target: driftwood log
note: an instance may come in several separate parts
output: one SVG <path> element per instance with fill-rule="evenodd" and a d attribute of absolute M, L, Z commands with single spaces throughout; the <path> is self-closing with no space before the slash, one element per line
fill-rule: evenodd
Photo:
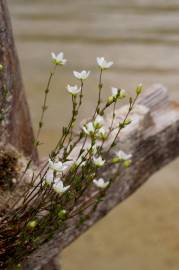
<path fill-rule="evenodd" d="M 179 154 L 179 104 L 169 101 L 167 90 L 161 85 L 153 85 L 150 89 L 146 90 L 139 100 L 137 105 L 131 116 L 132 120 L 132 124 L 121 133 L 120 139 L 117 144 L 116 149 L 124 149 L 131 152 L 133 155 L 132 165 L 126 171 L 116 164 L 112 170 L 103 172 L 106 178 L 118 174 L 116 181 L 112 184 L 106 195 L 105 199 L 99 205 L 97 209 L 86 222 L 76 228 L 76 218 L 70 220 L 67 228 L 65 232 L 57 232 L 55 236 L 49 241 L 43 245 L 22 262 L 22 268 L 25 270 L 47 270 L 59 269 L 57 265 L 57 255 L 67 246 L 79 236 L 104 216 L 119 203 L 136 191 L 151 175 L 176 158 Z M 10 21 L 7 8 L 7 4 L 5 0 L 0 0 L 0 64 L 4 65 L 4 71 L 0 76 L 0 90 L 5 83 L 12 97 L 6 105 L 8 109 L 7 119 L 5 128 L 7 135 L 4 139 L 3 132 L 0 132 L 0 141 L 4 144 L 10 143 L 26 155 L 31 155 L 33 147 L 32 143 L 33 137 L 33 133 L 27 103 L 25 97 L 18 61 L 13 39 Z M 117 113 L 117 118 L 126 113 L 126 109 L 124 105 Z M 37 160 L 37 153 L 34 153 L 34 160 Z M 4 125 L 0 130 L 4 130 Z"/>

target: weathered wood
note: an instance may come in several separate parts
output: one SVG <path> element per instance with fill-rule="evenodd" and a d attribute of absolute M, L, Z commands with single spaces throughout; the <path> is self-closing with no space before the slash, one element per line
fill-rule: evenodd
<path fill-rule="evenodd" d="M 129 169 L 125 170 L 117 165 L 111 170 L 104 171 L 104 176 L 106 179 L 114 175 L 119 172 L 117 179 L 110 187 L 103 202 L 101 202 L 98 208 L 84 224 L 79 227 L 76 226 L 76 217 L 69 221 L 66 231 L 56 233 L 53 239 L 47 242 L 25 260 L 22 265 L 24 270 L 40 270 L 52 260 L 61 251 L 79 236 L 104 216 L 119 203 L 135 192 L 151 175 L 176 158 L 179 154 L 179 106 L 169 101 L 166 89 L 160 85 L 154 85 L 153 87 L 145 91 L 145 92 L 140 99 L 131 117 L 135 125 L 131 125 L 121 133 L 116 149 L 126 148 L 133 154 L 133 162 Z M 119 117 L 127 111 L 124 106 L 117 114 Z"/>
<path fill-rule="evenodd" d="M 55 258 L 54 258 L 48 262 L 45 266 L 42 267 L 42 270 L 61 270 L 61 267 L 59 262 L 59 258 L 57 257 Z"/>
<path fill-rule="evenodd" d="M 15 146 L 18 150 L 22 151 L 26 155 L 31 155 L 33 147 L 33 132 L 30 117 L 25 95 L 20 71 L 19 62 L 17 57 L 16 50 L 13 37 L 11 24 L 6 0 L 0 0 L 0 64 L 2 64 L 4 68 L 3 72 L 0 72 L 0 100 L 1 100 L 3 89 L 3 87 L 7 88 L 8 94 L 8 101 L 1 103 L 0 101 L 0 106 L 3 106 L 3 110 L 6 111 L 6 115 L 5 119 L 0 127 L 0 142 L 6 143 L 10 143 Z M 34 160 L 37 160 L 37 154 L 34 150 Z"/>

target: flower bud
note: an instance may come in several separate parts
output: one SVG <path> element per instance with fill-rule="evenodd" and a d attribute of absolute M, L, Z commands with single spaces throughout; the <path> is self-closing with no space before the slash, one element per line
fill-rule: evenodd
<path fill-rule="evenodd" d="M 17 270 L 22 270 L 21 264 L 17 264 L 15 268 Z"/>
<path fill-rule="evenodd" d="M 111 162 L 113 163 L 111 164 L 115 164 L 120 162 L 120 159 L 118 157 L 114 157 Z"/>
<path fill-rule="evenodd" d="M 136 94 L 139 95 L 141 94 L 143 86 L 142 84 L 139 84 L 136 89 Z"/>
<path fill-rule="evenodd" d="M 31 220 L 33 221 L 29 221 L 27 225 L 28 228 L 32 230 L 36 227 L 37 223 L 37 221 L 35 220 Z"/>
<path fill-rule="evenodd" d="M 126 169 L 127 168 L 131 165 L 132 161 L 130 160 L 125 160 L 123 163 L 123 165 Z"/>
<path fill-rule="evenodd" d="M 64 220 L 65 219 L 67 214 L 66 210 L 63 209 L 59 211 L 58 214 L 58 218 L 62 220 Z"/>
<path fill-rule="evenodd" d="M 122 88 L 119 92 L 119 96 L 121 99 L 126 97 L 126 91 L 123 89 Z"/>
<path fill-rule="evenodd" d="M 113 103 L 114 99 L 114 97 L 113 96 L 109 96 L 107 100 L 107 104 L 109 105 Z"/>
<path fill-rule="evenodd" d="M 3 66 L 4 65 L 0 64 L 0 73 L 3 69 Z"/>
<path fill-rule="evenodd" d="M 131 119 L 126 119 L 124 122 L 125 127 L 126 126 L 130 124 L 132 122 Z"/>

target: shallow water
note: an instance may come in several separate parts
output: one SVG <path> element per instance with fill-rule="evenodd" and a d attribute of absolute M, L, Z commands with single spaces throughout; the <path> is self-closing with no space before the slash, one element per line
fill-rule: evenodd
<path fill-rule="evenodd" d="M 114 68 L 104 74 L 105 92 L 108 93 L 111 85 L 122 87 L 131 92 L 137 83 L 142 82 L 146 88 L 154 83 L 159 82 L 165 85 L 169 89 L 171 98 L 179 101 L 179 92 L 178 88 L 179 80 L 179 0 L 128 0 L 124 1 L 114 0 L 89 0 L 78 0 L 74 1 L 66 0 L 8 0 L 10 7 L 17 46 L 21 62 L 25 85 L 32 116 L 33 123 L 35 128 L 39 117 L 43 91 L 50 67 L 48 56 L 51 51 L 64 51 L 66 56 L 69 60 L 68 65 L 64 68 L 59 70 L 50 93 L 50 105 L 46 118 L 46 124 L 42 136 L 44 144 L 41 148 L 41 155 L 46 154 L 53 145 L 58 136 L 61 126 L 68 120 L 70 115 L 69 98 L 66 93 L 65 86 L 68 82 L 73 83 L 74 79 L 71 75 L 73 69 L 89 69 L 93 72 L 91 78 L 86 84 L 86 94 L 85 105 L 82 110 L 81 115 L 86 117 L 93 107 L 96 94 L 96 84 L 98 73 L 95 63 L 96 56 L 105 56 L 115 62 Z M 179 269 L 179 219 L 178 214 L 179 206 L 179 162 L 178 160 L 154 176 L 143 187 L 127 200 L 115 209 L 104 219 L 72 245 L 64 251 L 62 258 L 65 270 L 87 269 L 120 270 L 152 270 Z"/>

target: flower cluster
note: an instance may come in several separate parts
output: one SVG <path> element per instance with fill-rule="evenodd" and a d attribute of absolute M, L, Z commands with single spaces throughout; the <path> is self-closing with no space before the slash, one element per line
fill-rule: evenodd
<path fill-rule="evenodd" d="M 10 228 L 9 233 L 12 228 L 12 235 L 14 243 L 14 247 L 18 246 L 18 248 L 13 250 L 15 259 L 18 251 L 23 247 L 27 247 L 27 253 L 40 243 L 49 239 L 58 228 L 64 229 L 64 223 L 69 219 L 79 215 L 79 221 L 82 216 L 86 218 L 90 216 L 91 211 L 94 211 L 117 176 L 110 175 L 111 167 L 117 168 L 117 173 L 120 167 L 126 168 L 129 167 L 132 161 L 132 154 L 124 152 L 122 149 L 117 151 L 114 148 L 117 144 L 120 132 L 130 123 L 129 115 L 133 108 L 138 97 L 142 91 L 142 86 L 140 83 L 135 89 L 135 98 L 129 97 L 129 108 L 127 113 L 123 120 L 119 123 L 116 112 L 121 100 L 129 95 L 125 90 L 118 87 L 111 87 L 110 93 L 107 99 L 103 101 L 103 87 L 102 76 L 104 72 L 112 67 L 113 61 L 108 61 L 103 57 L 97 57 L 96 61 L 99 69 L 100 69 L 98 87 L 98 98 L 93 111 L 91 117 L 80 125 L 79 122 L 79 114 L 83 101 L 83 93 L 86 86 L 85 81 L 90 76 L 91 72 L 87 70 L 77 71 L 73 71 L 73 75 L 78 81 L 76 85 L 67 84 L 66 90 L 71 97 L 72 102 L 71 106 L 72 110 L 71 117 L 68 124 L 63 127 L 62 133 L 53 149 L 49 154 L 49 158 L 37 172 L 33 172 L 30 184 L 18 200 L 23 202 L 21 206 L 17 207 L 14 205 L 6 219 L 12 225 L 17 218 L 19 223 L 24 225 L 17 231 L 13 233 L 14 227 Z M 36 138 L 34 146 L 36 149 L 40 144 L 39 140 L 43 124 L 44 117 L 47 107 L 47 102 L 53 76 L 54 76 L 58 66 L 64 66 L 67 61 L 64 57 L 63 52 L 51 54 L 52 59 L 53 69 L 50 73 L 48 84 L 44 93 L 44 100 Z M 110 121 L 106 121 L 105 114 L 110 107 L 112 111 L 112 115 Z M 27 173 L 31 164 L 32 160 L 29 160 L 22 177 Z M 80 127 L 78 133 L 74 130 L 76 126 Z M 33 238 L 26 237 L 31 231 Z M 103 172 L 107 172 L 104 177 Z"/>
<path fill-rule="evenodd" d="M 62 174 L 69 166 L 69 162 L 67 162 L 63 163 L 59 161 L 58 162 L 52 161 L 50 158 L 49 160 L 49 168 L 46 174 L 45 179 L 45 183 L 53 188 L 57 193 L 62 194 L 67 191 L 70 187 L 70 185 L 66 186 L 65 187 L 61 178 Z"/>
<path fill-rule="evenodd" d="M 106 133 L 105 129 L 103 125 L 104 121 L 103 117 L 99 115 L 97 115 L 95 119 L 93 120 L 95 121 L 91 121 L 85 124 L 82 128 L 84 133 L 89 136 L 96 137 L 99 139 L 105 139 Z"/>

